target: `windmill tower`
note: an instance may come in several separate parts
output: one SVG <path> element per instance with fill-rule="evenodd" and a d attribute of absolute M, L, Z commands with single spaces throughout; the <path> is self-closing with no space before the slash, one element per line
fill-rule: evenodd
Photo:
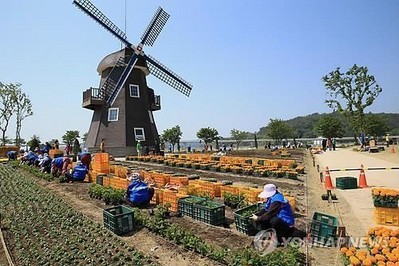
<path fill-rule="evenodd" d="M 98 64 L 97 72 L 101 75 L 99 88 L 90 88 L 83 93 L 83 107 L 94 111 L 85 145 L 92 151 L 97 151 L 103 138 L 106 143 L 106 151 L 116 156 L 123 156 L 136 154 L 136 143 L 141 140 L 142 146 L 147 145 L 157 150 L 159 146 L 159 136 L 153 116 L 153 112 L 161 109 L 160 95 L 154 95 L 154 90 L 147 85 L 146 76 L 152 74 L 188 97 L 193 86 L 149 55 L 145 54 L 143 50 L 144 45 L 152 46 L 170 16 L 162 8 L 158 8 L 153 18 L 142 36 L 141 40 L 137 46 L 132 45 L 127 39 L 125 33 L 114 24 L 98 9 L 88 0 L 74 0 L 73 3 L 84 12 L 125 44 L 125 48 L 108 55 Z"/>

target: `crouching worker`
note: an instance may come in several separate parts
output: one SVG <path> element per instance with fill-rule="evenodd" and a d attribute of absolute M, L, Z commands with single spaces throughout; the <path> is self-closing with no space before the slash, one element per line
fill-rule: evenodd
<path fill-rule="evenodd" d="M 82 163 L 80 162 L 78 162 L 74 167 L 72 171 L 72 173 L 65 173 L 66 178 L 67 176 L 68 182 L 79 181 L 84 181 L 85 178 L 88 171 L 87 167 Z"/>
<path fill-rule="evenodd" d="M 127 189 L 126 194 L 126 199 L 129 204 L 134 207 L 144 207 L 148 206 L 154 194 L 154 188 L 150 187 L 147 183 L 144 182 L 140 174 L 138 173 L 134 173 L 130 175 L 129 175 L 127 179 L 131 182 L 130 183 Z"/>
<path fill-rule="evenodd" d="M 52 160 L 46 152 L 43 157 L 39 163 L 40 171 L 47 173 L 50 173 L 51 171 L 51 164 Z"/>
<path fill-rule="evenodd" d="M 16 160 L 17 158 L 17 153 L 19 152 L 12 150 L 7 152 L 7 156 L 9 161 Z"/>
<path fill-rule="evenodd" d="M 68 169 L 68 165 L 72 163 L 68 157 L 56 157 L 58 158 L 54 158 L 51 163 L 51 173 L 54 177 L 58 177 L 62 174 L 66 174 Z"/>
<path fill-rule="evenodd" d="M 295 229 L 294 226 L 295 222 L 291 207 L 288 201 L 284 197 L 277 189 L 277 187 L 273 184 L 266 184 L 263 191 L 259 194 L 259 198 L 266 200 L 262 209 L 249 218 L 253 221 L 254 227 L 258 230 L 263 230 L 272 228 L 276 231 L 278 243 L 283 243 L 283 237 L 286 238 L 291 236 Z"/>

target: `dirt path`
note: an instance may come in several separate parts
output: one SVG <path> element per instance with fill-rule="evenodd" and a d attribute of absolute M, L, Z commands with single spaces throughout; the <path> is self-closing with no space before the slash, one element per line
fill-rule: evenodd
<path fill-rule="evenodd" d="M 370 188 L 346 190 L 334 189 L 333 193 L 337 195 L 338 200 L 331 203 L 321 200 L 321 195 L 325 193 L 324 185 L 320 181 L 320 176 L 317 167 L 313 167 L 313 163 L 310 154 L 307 158 L 307 166 L 308 178 L 305 183 L 308 188 L 308 196 L 309 206 L 308 211 L 309 223 L 312 216 L 315 211 L 332 215 L 338 218 L 340 225 L 345 226 L 348 234 L 354 237 L 363 237 L 369 228 L 375 225 L 373 218 L 373 212 L 374 208 L 371 195 L 371 186 L 399 187 L 399 170 L 365 171 L 367 181 Z M 331 169 L 358 168 L 362 163 L 365 168 L 372 167 L 386 167 L 399 166 L 399 154 L 388 151 L 377 153 L 362 153 L 352 151 L 352 147 L 347 149 L 338 149 L 335 151 L 328 151 L 319 155 L 315 155 L 315 159 L 316 165 L 320 165 L 320 172 L 327 166 Z M 309 250 L 312 257 L 314 257 L 313 265 L 343 265 L 339 257 L 338 249 L 330 248 L 310 248 Z M 330 173 L 334 187 L 335 185 L 335 178 L 341 176 L 348 176 L 359 177 L 359 171 L 339 171 Z"/>
<path fill-rule="evenodd" d="M 163 238 L 153 234 L 146 229 L 142 229 L 130 235 L 119 237 L 123 240 L 136 249 L 153 258 L 153 260 L 161 265 L 177 265 L 181 266 L 204 265 L 219 265 L 219 264 L 192 252 L 187 252 L 178 246 L 168 242 Z M 95 221 L 101 224 L 103 223 L 103 219 L 102 212 L 105 205 L 88 197 L 87 189 L 90 184 L 85 183 L 61 184 L 53 182 L 49 182 L 42 180 L 37 181 L 42 185 L 48 188 L 62 197 L 75 209 Z M 78 185 L 81 189 L 76 189 Z M 80 194 L 76 192 L 80 190 Z"/>

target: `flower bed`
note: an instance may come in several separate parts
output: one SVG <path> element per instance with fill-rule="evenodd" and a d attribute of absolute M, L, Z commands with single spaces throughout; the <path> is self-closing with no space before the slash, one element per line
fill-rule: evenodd
<path fill-rule="evenodd" d="M 382 188 L 373 188 L 372 191 L 373 200 L 375 208 L 376 207 L 397 208 L 398 208 L 398 205 L 399 193 L 397 190 Z"/>
<path fill-rule="evenodd" d="M 397 229 L 395 230 L 379 226 L 377 227 L 369 228 L 368 235 L 365 240 L 366 247 L 359 249 L 352 247 L 342 247 L 340 251 L 343 257 L 344 263 L 346 265 L 390 265 L 394 266 L 399 264 L 398 260 L 399 256 L 399 230 Z"/>

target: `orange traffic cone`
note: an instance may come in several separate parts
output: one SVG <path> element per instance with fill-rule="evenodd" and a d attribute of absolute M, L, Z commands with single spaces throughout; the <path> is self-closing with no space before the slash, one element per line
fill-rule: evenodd
<path fill-rule="evenodd" d="M 330 168 L 326 167 L 324 181 L 324 185 L 326 190 L 331 190 L 335 187 L 333 187 L 330 175 L 329 169 Z"/>
<path fill-rule="evenodd" d="M 390 151 L 391 153 L 395 153 L 394 145 L 391 145 L 391 150 Z"/>
<path fill-rule="evenodd" d="M 359 186 L 360 188 L 364 188 L 368 187 L 365 174 L 363 167 L 363 165 L 362 163 L 359 177 Z"/>

